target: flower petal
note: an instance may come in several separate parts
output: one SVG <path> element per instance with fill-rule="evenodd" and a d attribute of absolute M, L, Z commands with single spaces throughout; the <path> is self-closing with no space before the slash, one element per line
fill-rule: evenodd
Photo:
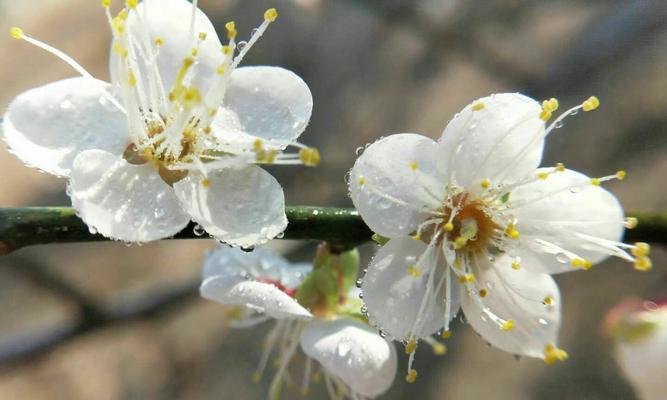
<path fill-rule="evenodd" d="M 495 347 L 514 354 L 540 358 L 544 358 L 545 348 L 548 344 L 556 345 L 561 316 L 559 288 L 550 275 L 533 273 L 525 269 L 513 270 L 511 266 L 513 260 L 507 256 L 500 256 L 493 263 L 480 256 L 474 270 L 478 288 L 487 290 L 487 295 L 482 298 L 462 287 L 462 306 L 466 319 L 476 332 Z M 504 329 L 494 317 L 507 321 L 511 320 L 511 327 Z"/>
<path fill-rule="evenodd" d="M 369 319 L 381 329 L 398 340 L 408 339 L 417 317 L 423 298 L 426 294 L 427 281 L 426 274 L 416 277 L 408 273 L 408 268 L 416 264 L 417 260 L 428 249 L 425 244 L 409 238 L 391 240 L 380 249 L 371 262 L 363 279 L 362 289 L 364 300 L 368 310 Z M 433 295 L 423 313 L 423 326 L 414 335 L 419 338 L 429 336 L 445 326 L 445 311 L 444 290 L 438 293 Z M 459 306 L 453 305 L 452 318 Z M 458 299 L 454 298 L 451 302 L 458 304 Z"/>
<path fill-rule="evenodd" d="M 248 280 L 242 277 L 218 275 L 206 278 L 200 287 L 200 294 L 205 298 L 227 305 L 243 305 L 265 313 L 276 319 L 291 318 L 300 318 L 307 319 L 312 318 L 312 314 L 291 297 L 272 284 Z"/>
<path fill-rule="evenodd" d="M 174 188 L 179 199 L 195 221 L 217 239 L 233 245 L 252 246 L 264 243 L 280 234 L 287 227 L 287 219 L 285 213 L 284 195 L 281 186 L 269 173 L 253 164 L 241 169 L 228 168 L 211 172 L 207 177 L 208 187 L 203 184 L 204 178 L 199 174 L 192 172 L 184 179 L 174 184 Z"/>
<path fill-rule="evenodd" d="M 258 66 L 236 68 L 231 75 L 231 80 L 221 107 L 212 126 L 213 132 L 223 140 L 245 140 L 251 143 L 257 138 L 284 144 L 290 143 L 297 139 L 307 126 L 312 112 L 313 102 L 310 90 L 305 82 L 293 72 L 279 67 Z"/>
<path fill-rule="evenodd" d="M 439 201 L 443 194 L 443 181 L 439 179 L 434 165 L 437 146 L 431 139 L 420 135 L 407 133 L 392 135 L 381 139 L 369 146 L 357 160 L 351 171 L 349 186 L 352 201 L 362 217 L 372 230 L 386 237 L 399 237 L 408 234 L 416 229 L 418 224 L 428 218 L 430 210 L 435 210 L 441 205 Z"/>
<path fill-rule="evenodd" d="M 75 158 L 80 152 L 90 149 L 101 149 L 116 154 L 121 154 L 130 142 L 126 117 L 105 97 L 110 84 L 92 79 L 79 77 L 54 82 L 22 93 L 12 101 L 4 117 L 2 127 L 4 138 L 10 150 L 25 163 L 49 173 L 61 176 L 68 176 Z"/>
<path fill-rule="evenodd" d="M 203 279 L 219 275 L 224 276 L 235 276 L 266 279 L 278 282 L 287 288 L 293 289 L 297 287 L 305 277 L 312 269 L 312 265 L 304 263 L 292 264 L 278 254 L 267 248 L 259 247 L 249 252 L 223 245 L 207 255 L 202 272 Z"/>
<path fill-rule="evenodd" d="M 494 184 L 506 182 L 511 183 L 533 172 L 538 167 L 542 157 L 545 133 L 545 124 L 539 117 L 542 108 L 535 100 L 517 93 L 502 93 L 479 99 L 470 104 L 450 121 L 439 140 L 438 168 L 445 174 L 451 174 L 453 180 L 457 185 L 466 188 L 473 184 L 488 179 Z"/>
<path fill-rule="evenodd" d="M 206 93 L 215 80 L 219 79 L 216 70 L 223 60 L 220 41 L 213 25 L 206 15 L 197 8 L 193 35 L 190 34 L 190 22 L 192 10 L 192 4 L 185 0 L 144 0 L 137 6 L 136 10 L 131 10 L 128 16 L 125 29 L 126 33 L 138 43 L 143 43 L 145 31 L 148 36 L 149 46 L 153 46 L 158 37 L 164 43 L 160 46 L 157 64 L 165 89 L 169 92 L 186 57 L 191 57 L 192 48 L 197 46 L 199 33 L 205 33 L 207 38 L 198 45 L 195 68 L 196 72 L 189 86 L 198 87 L 202 93 Z M 118 67 L 121 61 L 118 54 L 112 49 L 110 57 L 110 69 L 113 84 L 120 82 Z M 139 79 L 150 76 L 148 67 L 149 57 L 137 57 L 140 71 L 136 75 Z"/>
<path fill-rule="evenodd" d="M 612 253 L 609 248 L 596 243 L 595 238 L 616 242 L 621 240 L 624 230 L 624 216 L 623 209 L 614 195 L 601 187 L 592 185 L 590 178 L 576 171 L 567 170 L 550 175 L 546 180 L 539 180 L 514 190 L 510 197 L 512 204 L 522 205 L 511 210 L 518 221 L 517 228 L 521 235 L 520 244 L 516 252 L 525 267 L 535 271 L 550 273 L 572 271 L 569 259 L 559 254 L 559 248 L 572 253 L 593 263 L 600 262 Z M 543 241 L 547 242 L 554 246 L 545 246 Z M 553 169 L 539 169 L 546 172 Z"/>
<path fill-rule="evenodd" d="M 107 237 L 128 242 L 146 242 L 168 237 L 178 232 L 188 224 L 189 218 L 183 211 L 172 189 L 160 178 L 156 169 L 148 164 L 140 165 L 132 165 L 120 157 L 101 150 L 88 150 L 78 155 L 72 167 L 68 191 L 71 198 L 73 207 L 77 210 L 78 214 L 91 229 Z"/>
<path fill-rule="evenodd" d="M 397 359 L 394 346 L 381 337 L 368 326 L 358 321 L 346 319 L 341 319 L 333 321 L 320 321 L 316 320 L 308 324 L 302 334 L 300 342 L 302 350 L 310 357 L 318 361 L 328 373 L 342 380 L 356 394 L 366 397 L 375 397 L 387 391 L 392 384 L 396 373 L 397 365 Z"/>

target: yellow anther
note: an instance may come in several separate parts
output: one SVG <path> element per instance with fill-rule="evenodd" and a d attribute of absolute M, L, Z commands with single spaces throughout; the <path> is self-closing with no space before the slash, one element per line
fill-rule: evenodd
<path fill-rule="evenodd" d="M 254 372 L 256 373 L 253 373 L 252 379 L 254 383 L 260 383 L 261 379 L 261 374 L 258 372 Z"/>
<path fill-rule="evenodd" d="M 542 105 L 543 109 L 548 111 L 552 113 L 553 112 L 557 110 L 559 106 L 558 100 L 554 98 L 550 98 L 552 99 L 542 101 Z"/>
<path fill-rule="evenodd" d="M 453 231 L 454 227 L 454 226 L 451 222 L 447 222 L 444 226 L 444 230 L 448 232 L 449 232 Z"/>
<path fill-rule="evenodd" d="M 635 257 L 639 257 L 648 256 L 650 253 L 650 246 L 648 243 L 642 242 L 636 242 L 631 250 L 631 254 L 635 256 Z"/>
<path fill-rule="evenodd" d="M 451 337 L 452 335 L 452 331 L 450 330 L 444 330 L 441 336 L 445 339 L 447 339 Z"/>
<path fill-rule="evenodd" d="M 128 84 L 132 87 L 136 86 L 137 82 L 137 80 L 136 76 L 132 70 L 130 69 L 128 72 Z"/>
<path fill-rule="evenodd" d="M 548 172 L 539 172 L 537 175 L 538 178 L 542 180 L 546 180 L 548 178 L 549 174 Z"/>
<path fill-rule="evenodd" d="M 253 143 L 253 147 L 255 152 L 261 151 L 263 148 L 263 141 L 260 139 L 255 139 L 255 141 Z"/>
<path fill-rule="evenodd" d="M 515 261 L 513 261 L 511 265 L 512 269 L 517 270 L 519 270 L 521 267 L 519 262 Z"/>
<path fill-rule="evenodd" d="M 217 68 L 217 74 L 221 76 L 222 75 L 223 75 L 226 69 L 226 66 L 224 65 L 222 65 Z"/>
<path fill-rule="evenodd" d="M 223 54 L 228 56 L 229 55 L 233 53 L 233 49 L 231 46 L 225 45 L 226 46 L 222 46 L 221 50 Z"/>
<path fill-rule="evenodd" d="M 315 166 L 319 165 L 320 161 L 320 154 L 317 148 L 308 148 L 306 149 L 301 149 L 299 152 L 299 157 L 302 162 L 305 166 Z"/>
<path fill-rule="evenodd" d="M 164 45 L 164 39 L 163 39 L 159 37 L 157 38 L 156 38 L 154 43 L 155 43 L 156 46 L 160 47 Z"/>
<path fill-rule="evenodd" d="M 484 298 L 488 295 L 488 291 L 486 289 L 482 289 L 478 291 L 480 292 L 478 293 L 481 298 Z"/>
<path fill-rule="evenodd" d="M 225 28 L 227 31 L 227 38 L 231 40 L 236 38 L 237 34 L 236 26 L 234 21 L 230 21 L 225 24 Z"/>
<path fill-rule="evenodd" d="M 128 15 L 128 13 L 126 9 L 122 9 L 117 15 L 117 19 L 118 17 L 121 21 L 125 21 L 127 19 Z"/>
<path fill-rule="evenodd" d="M 586 112 L 594 110 L 598 108 L 600 104 L 599 100 L 596 96 L 592 96 L 582 103 L 582 110 Z"/>
<path fill-rule="evenodd" d="M 196 57 L 198 53 L 198 49 L 197 48 L 193 48 L 192 47 L 191 52 L 192 57 Z"/>
<path fill-rule="evenodd" d="M 645 256 L 639 256 L 641 257 L 637 257 L 634 264 L 634 268 L 639 271 L 644 271 L 642 272 L 648 271 L 652 269 L 652 262 L 649 257 Z"/>
<path fill-rule="evenodd" d="M 580 267 L 584 269 L 584 270 L 588 270 L 593 267 L 592 266 L 592 262 L 588 260 L 580 258 L 573 258 L 570 263 L 574 267 Z"/>
<path fill-rule="evenodd" d="M 457 258 L 455 259 L 453 264 L 456 269 L 457 267 L 457 269 L 461 267 L 462 263 L 460 258 Z"/>
<path fill-rule="evenodd" d="M 434 343 L 432 346 L 433 353 L 436 355 L 441 356 L 445 355 L 447 352 L 447 346 L 441 343 Z"/>
<path fill-rule="evenodd" d="M 515 240 L 519 238 L 519 231 L 516 229 L 514 224 L 512 223 L 510 223 L 507 227 L 505 231 L 505 232 L 510 238 L 515 239 Z"/>
<path fill-rule="evenodd" d="M 205 134 L 210 134 L 212 132 L 212 128 L 209 126 L 207 126 L 202 129 Z"/>
<path fill-rule="evenodd" d="M 216 108 L 209 110 L 209 116 L 211 117 L 215 117 L 217 115 L 218 109 Z"/>
<path fill-rule="evenodd" d="M 479 111 L 485 108 L 485 104 L 482 102 L 477 102 L 472 106 L 472 110 L 475 111 Z"/>
<path fill-rule="evenodd" d="M 563 350 L 556 347 L 552 344 L 546 344 L 545 349 L 544 360 L 546 364 L 551 365 L 558 361 L 565 361 L 568 357 L 568 353 Z"/>
<path fill-rule="evenodd" d="M 417 341 L 414 339 L 410 339 L 405 346 L 405 353 L 409 355 L 415 352 L 417 347 Z"/>
<path fill-rule="evenodd" d="M 459 281 L 464 284 L 467 283 L 474 283 L 475 281 L 475 276 L 472 274 L 464 274 L 459 277 Z"/>
<path fill-rule="evenodd" d="M 202 99 L 201 93 L 198 88 L 194 87 L 186 89 L 183 95 L 183 104 L 186 109 L 190 109 L 193 106 L 201 103 Z"/>
<path fill-rule="evenodd" d="M 412 265 L 408 267 L 407 271 L 409 275 L 415 278 L 417 278 L 421 276 L 421 274 L 422 274 L 420 269 L 413 265 Z"/>
<path fill-rule="evenodd" d="M 547 121 L 551 118 L 552 114 L 551 112 L 543 108 L 539 115 L 539 118 L 544 121 L 546 122 Z"/>
<path fill-rule="evenodd" d="M 419 232 L 418 232 L 411 236 L 412 239 L 416 241 L 420 241 L 421 240 L 421 236 Z"/>
<path fill-rule="evenodd" d="M 623 180 L 626 176 L 626 172 L 623 170 L 618 170 L 615 175 L 618 180 Z"/>
<path fill-rule="evenodd" d="M 633 229 L 637 227 L 638 223 L 639 222 L 637 218 L 633 217 L 627 217 L 625 221 L 625 227 L 628 229 Z"/>
<path fill-rule="evenodd" d="M 190 57 L 188 57 L 184 59 L 183 64 L 183 68 L 187 68 L 191 67 L 194 63 L 194 59 Z"/>
<path fill-rule="evenodd" d="M 468 239 L 462 236 L 460 236 L 456 238 L 454 242 L 454 246 L 455 250 L 458 250 L 464 247 L 467 243 Z"/>
<path fill-rule="evenodd" d="M 357 181 L 360 186 L 362 186 L 366 184 L 367 183 L 367 179 L 365 177 L 361 176 L 360 176 Z"/>
<path fill-rule="evenodd" d="M 122 34 L 124 31 L 123 19 L 118 16 L 112 19 L 112 24 L 118 33 L 118 34 Z"/>
<path fill-rule="evenodd" d="M 128 53 L 128 49 L 122 46 L 117 42 L 114 42 L 113 47 L 114 52 L 119 56 L 124 58 L 127 57 Z"/>
<path fill-rule="evenodd" d="M 558 172 L 564 172 L 566 168 L 565 167 L 563 163 L 557 163 L 555 170 Z"/>
<path fill-rule="evenodd" d="M 17 27 L 12 27 L 10 30 L 10 34 L 13 38 L 18 39 L 23 39 L 24 35 L 24 33 L 22 29 Z"/>
<path fill-rule="evenodd" d="M 413 383 L 416 381 L 418 374 L 416 370 L 414 369 L 409 369 L 405 379 L 407 380 L 405 381 L 409 383 Z"/>
<path fill-rule="evenodd" d="M 271 9 L 267 9 L 264 14 L 264 18 L 266 21 L 273 22 L 277 19 L 278 15 L 278 13 L 276 9 L 274 8 L 269 8 Z"/>
<path fill-rule="evenodd" d="M 102 7 L 107 8 L 111 7 L 110 6 L 110 0 L 102 0 L 101 3 Z"/>
<path fill-rule="evenodd" d="M 207 36 L 207 33 L 205 32 L 200 32 L 198 35 L 199 40 L 202 41 L 206 40 Z"/>
<path fill-rule="evenodd" d="M 543 304 L 548 306 L 553 305 L 554 301 L 554 299 L 550 296 L 546 296 L 543 300 L 542 302 Z"/>
<path fill-rule="evenodd" d="M 127 0 L 126 3 L 127 7 L 131 9 L 137 8 L 136 7 L 138 3 L 138 0 Z"/>
<path fill-rule="evenodd" d="M 418 169 L 418 164 L 415 162 L 410 162 L 409 165 L 410 169 L 414 171 Z"/>
<path fill-rule="evenodd" d="M 511 318 L 503 323 L 502 328 L 503 331 L 507 332 L 511 331 L 514 327 L 514 322 Z"/>
<path fill-rule="evenodd" d="M 489 188 L 491 184 L 490 180 L 486 179 L 485 179 L 481 182 L 481 186 L 486 189 L 487 188 Z"/>
<path fill-rule="evenodd" d="M 601 183 L 600 179 L 596 178 L 591 178 L 591 181 L 590 181 L 593 186 L 600 186 L 601 184 Z"/>
<path fill-rule="evenodd" d="M 203 187 L 208 188 L 210 185 L 210 180 L 206 178 L 202 179 L 201 183 Z"/>

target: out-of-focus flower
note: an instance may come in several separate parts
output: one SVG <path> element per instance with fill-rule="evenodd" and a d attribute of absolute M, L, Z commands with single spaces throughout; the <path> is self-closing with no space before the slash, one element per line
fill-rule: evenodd
<path fill-rule="evenodd" d="M 250 253 L 222 246 L 207 257 L 203 270 L 203 282 L 200 289 L 202 296 L 223 304 L 238 306 L 229 313 L 233 326 L 247 327 L 269 319 L 278 320 L 264 341 L 264 351 L 254 378 L 259 381 L 272 353 L 278 351 L 277 371 L 270 387 L 270 398 L 279 398 L 283 383 L 289 379 L 288 367 L 299 346 L 306 355 L 301 393 L 308 394 L 311 380 L 318 380 L 322 373 L 331 398 L 349 397 L 353 399 L 373 398 L 386 391 L 393 382 L 397 366 L 394 346 L 369 327 L 359 313 L 361 303 L 355 294 L 353 285 L 359 265 L 356 251 L 333 256 L 326 248 L 321 248 L 315 262 L 315 268 L 310 264 L 291 264 L 268 249 L 258 248 Z M 315 370 L 312 359 L 321 364 L 321 372 Z"/>
<path fill-rule="evenodd" d="M 127 1 L 125 6 L 114 18 L 109 10 L 110 0 L 103 0 L 103 4 L 113 36 L 110 64 L 112 84 L 97 80 L 72 59 L 58 50 L 27 35 L 19 28 L 12 28 L 12 35 L 52 53 L 73 67 L 82 77 L 59 81 L 22 93 L 10 103 L 3 122 L 4 138 L 10 150 L 27 164 L 53 174 L 69 178 L 68 193 L 77 212 L 93 231 L 114 239 L 132 242 L 144 242 L 172 236 L 193 219 L 217 239 L 236 245 L 248 246 L 265 242 L 282 232 L 287 225 L 282 187 L 257 164 L 294 164 L 317 165 L 320 153 L 295 142 L 308 124 L 312 109 L 312 97 L 308 86 L 292 72 L 276 67 L 237 67 L 247 52 L 277 17 L 276 9 L 266 10 L 263 22 L 247 41 L 236 42 L 237 31 L 233 22 L 226 23 L 228 44 L 222 45 L 208 17 L 197 8 L 197 1 L 165 0 Z M 283 153 L 287 146 L 299 148 L 296 154 Z"/>
<path fill-rule="evenodd" d="M 605 332 L 615 340 L 615 353 L 616 359 L 624 374 L 631 383 L 642 400 L 663 400 L 667 395 L 667 376 L 665 372 L 665 363 L 667 359 L 667 300 L 656 302 L 631 299 L 618 305 L 608 313 L 605 323 Z"/>
<path fill-rule="evenodd" d="M 438 141 L 416 134 L 397 134 L 383 138 L 366 148 L 351 170 L 349 182 L 350 195 L 363 220 L 378 234 L 390 239 L 373 259 L 364 278 L 362 289 L 370 321 L 405 344 L 410 360 L 407 380 L 414 381 L 417 372 L 411 368 L 418 340 L 442 331 L 449 336 L 449 324 L 461 306 L 469 323 L 487 341 L 499 349 L 519 355 L 542 358 L 549 364 L 566 358 L 567 354 L 556 346 L 561 316 L 559 289 L 550 274 L 587 269 L 611 255 L 627 260 L 640 270 L 650 269 L 649 246 L 644 243 L 629 245 L 620 242 L 626 224 L 633 225 L 637 221 L 624 219 L 623 210 L 615 197 L 599 185 L 605 181 L 624 178 L 624 171 L 601 178 L 591 178 L 562 166 L 539 168 L 546 136 L 560 126 L 565 116 L 596 109 L 600 102 L 594 97 L 566 111 L 549 126 L 545 124 L 559 105 L 554 98 L 541 104 L 520 94 L 496 94 L 478 100 L 469 105 L 449 123 Z"/>

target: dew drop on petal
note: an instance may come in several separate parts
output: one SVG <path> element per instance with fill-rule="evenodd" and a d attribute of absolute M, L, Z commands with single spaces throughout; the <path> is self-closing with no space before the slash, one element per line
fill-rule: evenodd
<path fill-rule="evenodd" d="M 252 246 L 241 246 L 240 249 L 245 252 L 249 252 L 247 253 L 254 251 L 255 247 L 255 246 L 250 245 Z"/>
<path fill-rule="evenodd" d="M 355 153 L 357 156 L 361 156 L 365 149 L 364 145 L 356 148 Z"/>
<path fill-rule="evenodd" d="M 564 253 L 560 253 L 556 254 L 556 260 L 561 263 L 565 263 L 569 262 L 569 257 Z"/>
<path fill-rule="evenodd" d="M 538 319 L 538 321 L 541 325 L 546 326 L 549 324 L 547 320 L 543 318 L 539 318 L 541 319 Z"/>
<path fill-rule="evenodd" d="M 363 284 L 363 280 L 361 279 L 357 279 L 355 283 L 355 284 L 357 288 L 361 288 L 362 284 Z"/>
<path fill-rule="evenodd" d="M 193 233 L 194 235 L 199 237 L 204 235 L 205 234 L 205 230 L 204 229 L 201 225 L 197 224 L 195 224 L 195 225 L 193 228 Z"/>

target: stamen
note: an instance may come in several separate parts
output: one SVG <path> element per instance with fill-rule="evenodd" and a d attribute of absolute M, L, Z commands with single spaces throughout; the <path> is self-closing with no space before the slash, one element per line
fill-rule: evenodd
<path fill-rule="evenodd" d="M 596 96 L 592 96 L 582 103 L 582 108 L 584 112 L 586 112 L 594 110 L 598 108 L 600 104 L 599 100 Z"/>
<path fill-rule="evenodd" d="M 547 365 L 551 365 L 558 361 L 565 361 L 568 357 L 568 353 L 563 350 L 558 348 L 552 344 L 546 344 L 545 349 L 544 360 Z"/>

